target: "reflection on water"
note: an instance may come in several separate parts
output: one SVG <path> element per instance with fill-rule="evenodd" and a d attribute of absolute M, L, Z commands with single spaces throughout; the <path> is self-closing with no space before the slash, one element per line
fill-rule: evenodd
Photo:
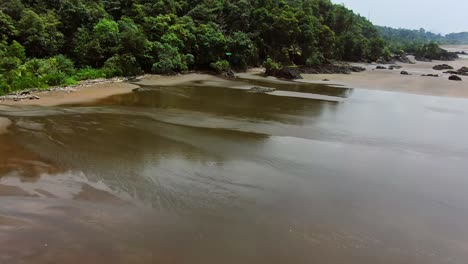
<path fill-rule="evenodd" d="M 249 93 L 242 89 L 225 88 L 205 83 L 189 83 L 174 87 L 150 87 L 130 94 L 114 96 L 93 104 L 44 108 L 38 107 L 2 108 L 0 113 L 13 121 L 8 134 L 0 136 L 0 263 L 335 263 L 464 263 L 468 256 L 468 181 L 466 177 L 468 149 L 466 100 L 409 95 L 302 84 L 286 84 L 243 80 L 233 84 L 240 87 L 250 85 L 274 87 L 283 91 L 317 94 L 344 98 L 342 103 L 311 99 Z"/>

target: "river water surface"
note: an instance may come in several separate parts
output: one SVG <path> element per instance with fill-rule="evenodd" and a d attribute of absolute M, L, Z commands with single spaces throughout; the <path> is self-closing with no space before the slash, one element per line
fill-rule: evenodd
<path fill-rule="evenodd" d="M 319 263 L 375 264 L 424 263 L 468 263 L 468 100 L 414 95 L 307 84 L 284 83 L 259 80 L 240 80 L 229 84 L 198 81 L 175 86 L 147 86 L 130 94 L 114 96 L 91 104 L 54 107 L 0 107 L 0 116 L 12 120 L 9 132 L 0 136 L 0 263 Z M 250 84 L 280 89 L 272 94 L 249 93 L 245 90 Z"/>

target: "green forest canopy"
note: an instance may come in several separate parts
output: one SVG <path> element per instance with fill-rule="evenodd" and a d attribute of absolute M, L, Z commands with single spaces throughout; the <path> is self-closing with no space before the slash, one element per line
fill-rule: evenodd
<path fill-rule="evenodd" d="M 240 69 L 263 63 L 267 58 L 283 64 L 312 65 L 325 63 L 331 60 L 362 61 L 373 61 L 382 56 L 389 56 L 390 52 L 376 27 L 365 18 L 340 5 L 334 4 L 329 0 L 134 0 L 10 0 L 0 2 L 0 94 L 26 88 L 73 84 L 80 80 L 93 78 L 136 75 L 142 73 L 168 73 L 199 69 L 234 67 Z"/>
<path fill-rule="evenodd" d="M 328 0 L 117 0 L 10 0 L 0 2 L 0 91 L 7 92 L 17 89 L 75 83 L 80 79 L 126 75 L 134 75 L 143 72 L 166 73 L 224 65 L 223 60 L 228 60 L 232 67 L 239 68 L 260 64 L 267 58 L 286 64 L 310 65 L 323 63 L 333 59 L 353 61 L 374 60 L 383 55 L 385 44 L 375 27 L 367 20 L 341 5 L 333 4 Z"/>

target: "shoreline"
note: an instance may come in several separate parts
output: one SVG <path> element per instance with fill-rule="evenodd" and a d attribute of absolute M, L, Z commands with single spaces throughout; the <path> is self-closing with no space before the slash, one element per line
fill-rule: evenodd
<path fill-rule="evenodd" d="M 439 61 L 425 62 L 415 61 L 415 64 L 395 63 L 403 68 L 394 70 L 384 69 L 375 69 L 380 64 L 356 63 L 350 63 L 354 66 L 364 67 L 367 71 L 349 74 L 302 74 L 303 79 L 291 81 L 283 80 L 272 77 L 265 77 L 260 74 L 264 72 L 264 68 L 252 68 L 243 73 L 236 74 L 236 76 L 246 79 L 261 79 L 273 82 L 283 82 L 287 83 L 296 82 L 322 84 L 337 87 L 397 92 L 421 95 L 460 98 L 468 98 L 468 76 L 460 76 L 464 81 L 454 81 L 448 80 L 449 74 L 445 74 L 441 71 L 432 70 L 432 66 L 440 64 L 448 64 L 457 69 L 468 65 L 468 58 L 461 58 L 454 61 Z M 204 82 L 208 85 L 212 82 L 223 82 L 227 83 L 236 81 L 205 73 L 193 72 L 192 73 L 172 75 L 143 75 L 131 80 L 127 78 L 100 79 L 83 81 L 75 86 L 51 88 L 43 91 L 35 89 L 29 90 L 22 100 L 14 100 L 21 92 L 0 97 L 0 105 L 17 105 L 52 106 L 93 102 L 110 96 L 129 93 L 133 90 L 142 86 L 158 85 L 167 86 L 176 85 L 189 82 Z M 423 77 L 422 74 L 439 74 L 439 77 Z M 400 71 L 407 71 L 412 75 L 401 75 Z M 4 125 L 0 124 L 0 134 L 2 130 Z"/>

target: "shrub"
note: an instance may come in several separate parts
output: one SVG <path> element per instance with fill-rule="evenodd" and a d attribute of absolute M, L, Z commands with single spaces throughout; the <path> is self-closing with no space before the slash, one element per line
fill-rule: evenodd
<path fill-rule="evenodd" d="M 104 78 L 106 77 L 106 73 L 103 70 L 91 68 L 92 67 L 87 67 L 79 70 L 77 72 L 74 77 L 75 79 L 80 81 L 81 80 L 95 79 Z"/>
<path fill-rule="evenodd" d="M 194 56 L 190 54 L 182 55 L 177 48 L 170 45 L 166 43 L 162 43 L 155 42 L 153 48 L 153 50 L 158 53 L 158 61 L 152 65 L 152 70 L 154 73 L 163 74 L 167 74 L 172 73 L 178 70 L 183 71 L 188 70 L 187 61 L 193 62 Z"/>
<path fill-rule="evenodd" d="M 108 77 L 121 76 L 133 76 L 141 74 L 142 72 L 141 68 L 138 65 L 136 59 L 133 55 L 129 54 L 122 55 L 116 55 L 106 61 L 103 69 Z"/>
<path fill-rule="evenodd" d="M 64 73 L 69 76 L 73 75 L 76 71 L 73 61 L 72 61 L 65 56 L 63 55 L 58 55 L 48 60 L 53 60 L 55 65 L 54 65 L 56 69 Z"/>
<path fill-rule="evenodd" d="M 268 59 L 263 63 L 263 65 L 266 69 L 267 70 L 278 70 L 282 69 L 282 67 L 280 63 L 276 62 L 270 58 L 266 58 Z"/>
<path fill-rule="evenodd" d="M 228 71 L 230 69 L 230 65 L 228 61 L 224 60 L 220 60 L 218 61 L 210 64 L 210 68 L 219 73 Z"/>

